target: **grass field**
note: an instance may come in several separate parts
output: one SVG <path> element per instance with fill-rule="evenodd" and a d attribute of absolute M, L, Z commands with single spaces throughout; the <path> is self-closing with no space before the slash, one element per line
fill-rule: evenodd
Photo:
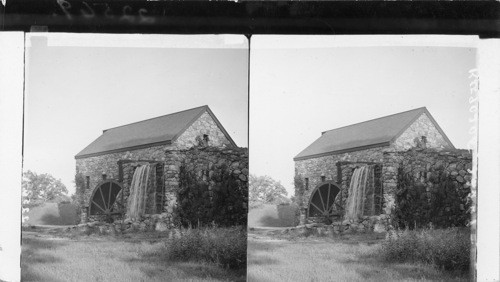
<path fill-rule="evenodd" d="M 59 237 L 40 232 L 23 232 L 21 265 L 22 269 L 22 281 L 49 281 L 53 282 L 64 281 L 245 281 L 245 273 L 240 271 L 233 271 L 221 268 L 213 264 L 194 262 L 178 262 L 168 261 L 157 251 L 161 250 L 162 238 L 154 237 L 141 238 L 133 235 L 125 237 L 97 236 L 83 236 L 77 240 L 63 237 Z"/>
<path fill-rule="evenodd" d="M 294 240 L 282 240 L 270 235 L 264 231 L 257 230 L 249 233 L 247 281 L 251 282 L 282 281 L 468 281 L 468 277 L 460 274 L 455 275 L 441 271 L 429 265 L 417 264 L 409 264 L 385 263 L 379 256 L 382 238 L 377 234 L 363 235 L 355 235 L 333 238 L 301 238 Z"/>

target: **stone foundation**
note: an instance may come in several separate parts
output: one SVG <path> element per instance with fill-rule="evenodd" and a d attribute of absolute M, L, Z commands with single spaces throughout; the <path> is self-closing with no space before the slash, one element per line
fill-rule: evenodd
<path fill-rule="evenodd" d="M 383 233 L 392 229 L 390 217 L 386 215 L 381 215 L 379 216 L 363 217 L 356 221 L 352 220 L 336 221 L 331 224 L 317 223 L 310 223 L 289 228 L 277 232 L 283 235 L 288 234 L 302 235 L 329 236 L 345 234 L 362 233 L 370 233 L 368 232 Z"/>

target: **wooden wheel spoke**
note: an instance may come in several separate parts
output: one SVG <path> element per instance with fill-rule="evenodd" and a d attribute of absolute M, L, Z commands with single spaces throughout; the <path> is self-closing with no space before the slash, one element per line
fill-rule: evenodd
<path fill-rule="evenodd" d="M 108 200 L 108 204 L 107 202 L 108 208 L 110 208 L 111 196 L 112 187 L 112 183 L 111 181 L 109 187 Z"/>
<path fill-rule="evenodd" d="M 328 187 L 327 201 L 327 205 L 328 211 L 329 211 L 331 207 L 329 203 L 330 201 L 330 194 L 331 186 L 329 182 Z"/>
<path fill-rule="evenodd" d="M 102 191 L 102 187 L 99 188 L 99 189 L 102 200 L 104 205 L 106 205 L 106 200 L 105 202 L 104 196 Z M 106 210 L 107 209 L 109 208 L 105 206 Z"/>
<path fill-rule="evenodd" d="M 92 203 L 104 212 L 106 213 L 106 210 L 104 209 L 98 204 L 94 201 L 92 199 Z"/>
<path fill-rule="evenodd" d="M 324 211 L 326 210 L 323 198 L 322 199 L 321 190 L 320 192 L 321 187 L 317 189 L 317 193 L 319 194 L 322 206 L 323 206 L 323 211 Z"/>
<path fill-rule="evenodd" d="M 315 207 L 318 211 L 323 212 L 325 211 L 323 210 L 322 210 L 312 202 L 310 204 Z"/>

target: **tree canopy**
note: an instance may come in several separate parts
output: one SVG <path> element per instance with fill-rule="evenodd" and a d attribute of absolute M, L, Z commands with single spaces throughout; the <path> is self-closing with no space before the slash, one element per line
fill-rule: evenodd
<path fill-rule="evenodd" d="M 23 202 L 23 206 L 35 206 L 44 202 L 59 200 L 68 200 L 67 192 L 68 193 L 66 186 L 62 183 L 60 179 L 56 179 L 51 175 L 46 173 L 42 174 L 38 174 L 29 170 L 23 173 L 22 184 Z"/>
<path fill-rule="evenodd" d="M 287 203 L 291 201 L 287 197 L 287 192 L 283 185 L 280 182 L 273 179 L 269 176 L 256 176 L 251 174 L 249 177 L 249 197 L 250 207 L 255 206 L 261 203 L 276 204 Z"/>

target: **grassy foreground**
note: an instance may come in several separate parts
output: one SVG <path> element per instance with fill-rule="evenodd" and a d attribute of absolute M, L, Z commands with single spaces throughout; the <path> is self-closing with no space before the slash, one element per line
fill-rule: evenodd
<path fill-rule="evenodd" d="M 46 233 L 30 232 L 23 232 L 21 265 L 22 269 L 22 281 L 164 281 L 245 281 L 245 270 L 230 270 L 211 263 L 191 261 L 185 262 L 166 260 L 162 252 L 165 247 L 165 238 L 151 237 L 144 238 L 144 235 L 138 234 L 121 237 L 101 236 L 86 236 L 75 239 L 54 236 Z"/>
<path fill-rule="evenodd" d="M 441 271 L 431 265 L 415 263 L 395 263 L 385 262 L 380 256 L 383 238 L 375 234 L 364 234 L 344 236 L 339 236 L 335 238 L 296 238 L 292 240 L 284 240 L 256 230 L 249 234 L 247 282 L 257 281 L 261 282 L 270 281 L 423 281 L 468 281 L 468 275 L 452 274 Z"/>

